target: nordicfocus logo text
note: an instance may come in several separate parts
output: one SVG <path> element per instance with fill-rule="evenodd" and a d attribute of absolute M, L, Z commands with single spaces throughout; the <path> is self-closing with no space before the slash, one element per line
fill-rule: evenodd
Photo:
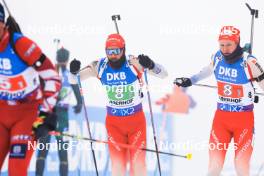
<path fill-rule="evenodd" d="M 118 73 L 107 73 L 107 80 L 109 81 L 116 80 L 114 81 L 119 80 L 125 80 L 126 79 L 126 75 L 125 72 L 120 72 Z"/>
<path fill-rule="evenodd" d="M 13 67 L 11 67 L 11 63 L 9 59 L 5 58 L 0 58 L 0 69 L 5 70 L 9 70 Z"/>
<path fill-rule="evenodd" d="M 235 78 L 238 76 L 237 71 L 236 69 L 227 68 L 220 66 L 219 70 L 219 74 L 222 75 Z"/>

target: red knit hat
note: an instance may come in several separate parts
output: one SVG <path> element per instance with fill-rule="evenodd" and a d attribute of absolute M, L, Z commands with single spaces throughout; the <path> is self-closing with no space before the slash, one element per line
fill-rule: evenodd
<path fill-rule="evenodd" d="M 223 26 L 219 35 L 218 41 L 221 40 L 229 40 L 233 41 L 237 43 L 239 43 L 240 37 L 240 33 L 239 29 L 238 29 L 233 26 Z"/>
<path fill-rule="evenodd" d="M 110 34 L 107 39 L 106 42 L 106 48 L 115 47 L 120 48 L 124 48 L 125 46 L 125 41 L 123 37 L 119 34 Z"/>

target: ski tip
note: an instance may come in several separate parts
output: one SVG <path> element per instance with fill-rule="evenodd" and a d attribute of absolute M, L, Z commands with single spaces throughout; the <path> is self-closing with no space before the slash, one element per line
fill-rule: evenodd
<path fill-rule="evenodd" d="M 190 153 L 186 155 L 186 159 L 189 160 L 193 159 L 192 158 L 192 154 Z"/>

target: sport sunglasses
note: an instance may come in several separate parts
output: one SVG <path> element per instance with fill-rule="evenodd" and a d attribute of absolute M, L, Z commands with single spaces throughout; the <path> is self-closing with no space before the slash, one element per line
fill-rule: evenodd
<path fill-rule="evenodd" d="M 122 51 L 122 49 L 120 48 L 117 48 L 113 49 L 106 49 L 106 54 L 109 55 L 119 55 Z"/>

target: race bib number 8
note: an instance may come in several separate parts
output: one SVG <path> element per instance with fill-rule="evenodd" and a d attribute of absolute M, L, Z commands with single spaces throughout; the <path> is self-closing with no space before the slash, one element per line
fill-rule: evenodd
<path fill-rule="evenodd" d="M 218 82 L 218 94 L 221 96 L 235 98 L 240 98 L 244 96 L 243 89 L 243 87 L 239 85 L 228 84 L 226 83 Z"/>
<path fill-rule="evenodd" d="M 121 86 L 110 86 L 108 90 L 107 89 L 108 98 L 111 100 L 127 100 L 133 98 L 134 98 L 135 94 L 134 90 L 134 86 L 132 85 L 123 85 Z"/>

